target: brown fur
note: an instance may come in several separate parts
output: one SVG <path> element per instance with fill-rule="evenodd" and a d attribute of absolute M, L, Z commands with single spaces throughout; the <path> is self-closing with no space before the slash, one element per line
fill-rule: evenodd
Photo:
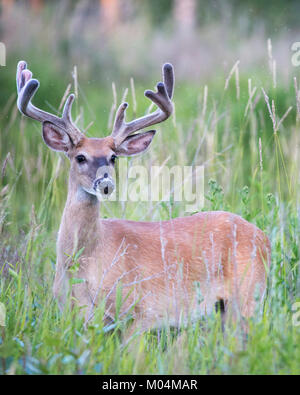
<path fill-rule="evenodd" d="M 106 318 L 113 319 L 115 312 L 115 296 L 118 283 L 122 283 L 123 299 L 127 298 L 122 307 L 123 314 L 132 309 L 134 315 L 143 327 L 160 326 L 164 319 L 175 325 L 191 316 L 195 317 L 201 314 L 211 311 L 216 301 L 221 300 L 235 304 L 243 316 L 253 315 L 255 304 L 255 290 L 262 296 L 266 285 L 266 267 L 270 262 L 270 245 L 268 239 L 260 229 L 235 214 L 220 211 L 199 213 L 192 216 L 157 222 L 138 222 L 114 219 L 105 220 L 100 218 L 99 203 L 96 198 L 87 194 L 84 199 L 78 199 L 76 191 L 81 180 L 71 172 L 68 196 L 59 232 L 57 247 L 57 268 L 53 290 L 63 306 L 71 274 L 67 269 L 73 262 L 67 257 L 84 248 L 83 252 L 79 259 L 80 265 L 76 277 L 84 279 L 84 283 L 73 285 L 71 292 L 80 305 L 86 306 L 86 318 L 91 319 L 100 296 L 106 298 Z M 84 144 L 79 149 L 91 150 L 89 154 L 96 154 L 94 139 L 91 147 Z M 197 295 L 197 282 L 203 299 L 200 304 Z M 98 141 L 102 154 L 103 140 Z"/>

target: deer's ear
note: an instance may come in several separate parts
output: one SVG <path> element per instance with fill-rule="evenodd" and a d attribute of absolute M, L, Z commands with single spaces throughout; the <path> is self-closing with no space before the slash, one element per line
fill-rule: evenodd
<path fill-rule="evenodd" d="M 43 125 L 43 138 L 47 146 L 56 151 L 60 151 L 67 152 L 72 147 L 72 143 L 67 133 L 61 129 L 50 122 L 44 122 Z"/>
<path fill-rule="evenodd" d="M 151 130 L 153 131 L 149 131 L 129 136 L 118 146 L 116 150 L 116 154 L 119 156 L 134 156 L 142 153 L 145 152 L 151 143 L 154 136 L 156 132 L 155 130 Z"/>

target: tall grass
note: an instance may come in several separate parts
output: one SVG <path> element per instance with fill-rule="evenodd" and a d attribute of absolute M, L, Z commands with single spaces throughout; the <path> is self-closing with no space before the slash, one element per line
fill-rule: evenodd
<path fill-rule="evenodd" d="M 234 78 L 233 73 L 224 86 L 195 87 L 183 85 L 177 88 L 175 97 L 176 113 L 176 124 L 171 121 L 160 127 L 151 151 L 140 160 L 146 163 L 161 163 L 170 154 L 169 164 L 205 164 L 206 190 L 206 209 L 225 209 L 240 214 L 263 229 L 270 236 L 273 254 L 264 307 L 250 321 L 247 339 L 240 334 L 240 327 L 232 325 L 223 336 L 218 312 L 177 332 L 168 328 L 138 335 L 128 346 L 121 340 L 127 324 L 118 319 L 112 327 L 105 327 L 101 318 L 103 313 L 100 305 L 94 322 L 86 328 L 77 311 L 67 308 L 61 314 L 51 292 L 55 266 L 55 238 L 66 194 L 66 181 L 68 166 L 66 159 L 49 151 L 42 142 L 39 131 L 40 127 L 30 120 L 21 118 L 16 112 L 15 102 L 11 100 L 2 119 L 1 144 L 1 239 L 0 252 L 1 256 L 0 299 L 7 309 L 6 326 L 2 329 L 0 349 L 1 373 L 149 373 L 226 373 L 299 373 L 300 359 L 300 329 L 292 323 L 292 306 L 299 296 L 299 218 L 297 194 L 298 188 L 298 138 L 299 128 L 293 79 L 288 87 L 272 88 L 272 79 L 267 81 L 263 91 L 241 73 L 240 78 Z M 184 204 L 173 203 L 157 205 L 150 211 L 145 203 L 137 206 L 129 203 L 125 207 L 117 202 L 102 207 L 102 214 L 135 219 L 167 219 L 171 216 L 184 215 Z M 280 120 L 290 106 L 294 107 L 281 123 Z M 143 101 L 137 110 L 142 113 L 146 108 Z M 136 97 L 142 97 L 137 81 Z M 88 132 L 96 136 L 93 126 Z M 106 107 L 110 107 L 110 99 L 108 95 Z M 89 99 L 90 92 L 84 92 Z M 128 101 L 136 100 L 129 96 Z"/>

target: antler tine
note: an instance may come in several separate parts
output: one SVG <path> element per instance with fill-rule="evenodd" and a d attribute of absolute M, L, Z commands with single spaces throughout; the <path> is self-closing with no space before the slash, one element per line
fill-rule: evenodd
<path fill-rule="evenodd" d="M 73 101 L 74 103 L 75 96 L 74 94 L 70 94 L 67 99 L 64 106 L 62 118 L 66 123 L 73 124 L 71 112 Z"/>
<path fill-rule="evenodd" d="M 170 99 L 172 99 L 173 95 L 174 85 L 175 79 L 173 66 L 169 63 L 166 63 L 163 67 L 163 71 L 164 83 L 166 87 L 167 92 Z"/>
<path fill-rule="evenodd" d="M 119 108 L 116 114 L 113 130 L 111 135 L 114 139 L 116 147 L 124 141 L 126 137 L 135 132 L 144 128 L 164 121 L 172 114 L 173 106 L 171 99 L 173 94 L 174 82 L 174 73 L 173 66 L 167 62 L 163 67 L 163 82 L 159 82 L 157 85 L 157 92 L 146 90 L 144 95 L 156 104 L 158 108 L 155 112 L 127 123 L 125 121 L 126 108 L 128 107 L 128 103 L 122 103 Z"/>
<path fill-rule="evenodd" d="M 75 126 L 72 121 L 71 112 L 72 104 L 75 97 L 73 94 L 69 95 L 64 106 L 63 114 L 61 118 L 55 115 L 42 110 L 34 106 L 31 101 L 40 85 L 38 80 L 32 78 L 32 72 L 27 69 L 27 63 L 24 61 L 19 61 L 17 68 L 17 74 L 16 74 L 18 98 L 17 105 L 21 113 L 40 122 L 50 122 L 64 130 L 70 137 L 74 144 L 77 144 L 83 136 L 83 135 Z"/>

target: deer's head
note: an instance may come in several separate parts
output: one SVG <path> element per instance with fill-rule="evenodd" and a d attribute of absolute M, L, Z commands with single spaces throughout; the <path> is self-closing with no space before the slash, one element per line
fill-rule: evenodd
<path fill-rule="evenodd" d="M 145 91 L 145 95 L 157 105 L 157 110 L 150 114 L 126 123 L 125 118 L 127 103 L 121 104 L 116 114 L 113 130 L 110 136 L 103 138 L 87 138 L 72 121 L 71 110 L 75 96 L 71 94 L 66 101 L 63 112 L 62 118 L 44 111 L 34 106 L 31 101 L 39 86 L 39 81 L 32 78 L 32 72 L 28 70 L 26 62 L 20 61 L 17 67 L 17 75 L 18 107 L 21 113 L 42 123 L 42 134 L 45 142 L 52 150 L 64 152 L 70 160 L 71 164 L 70 175 L 78 186 L 88 193 L 99 197 L 99 193 L 104 196 L 110 195 L 114 189 L 113 171 L 116 158 L 120 156 L 133 156 L 143 153 L 149 146 L 155 134 L 155 130 L 138 133 L 134 133 L 165 120 L 172 114 L 173 106 L 171 100 L 173 94 L 174 80 L 173 66 L 166 63 L 163 67 L 163 82 L 157 83 L 157 93 L 150 90 Z"/>

